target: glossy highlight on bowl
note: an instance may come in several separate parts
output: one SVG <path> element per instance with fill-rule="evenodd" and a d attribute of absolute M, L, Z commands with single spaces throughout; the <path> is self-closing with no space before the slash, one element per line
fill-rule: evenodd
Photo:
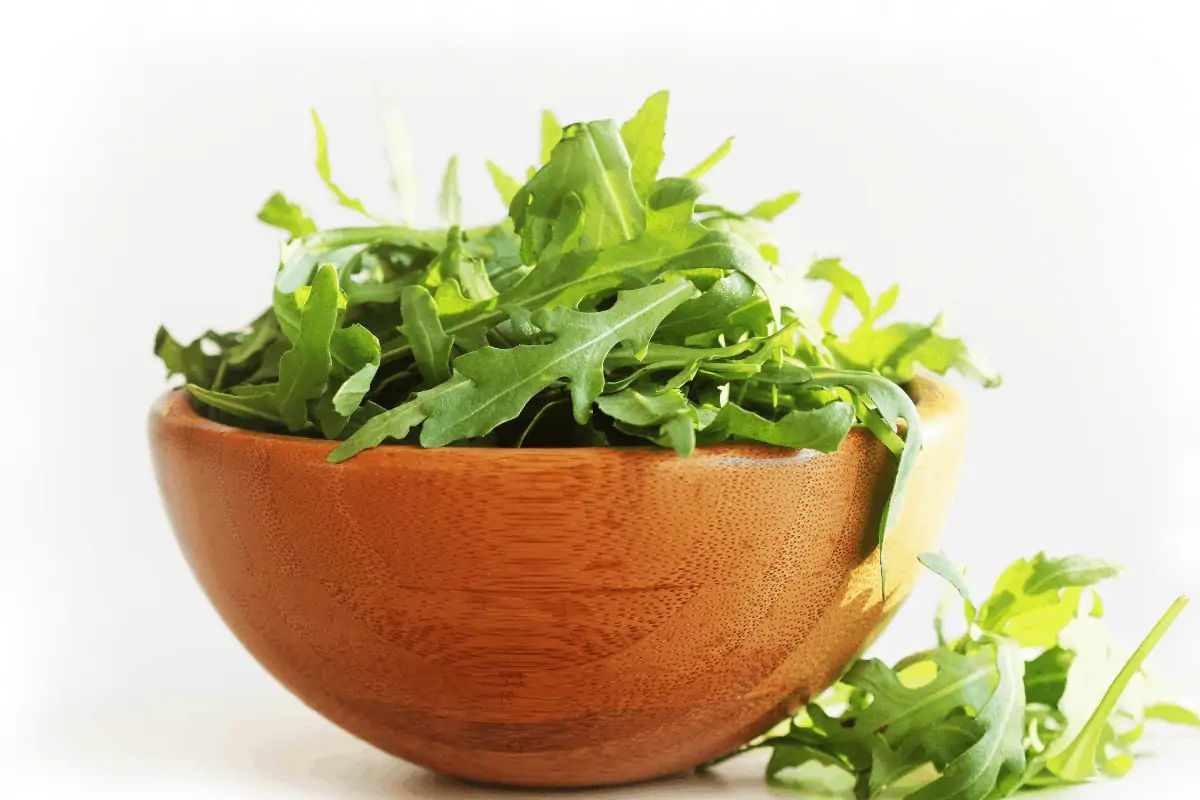
<path fill-rule="evenodd" d="M 876 527 L 894 473 L 894 459 L 874 436 L 858 428 L 830 455 L 751 444 L 703 448 L 687 459 L 653 448 L 526 449 L 379 447 L 338 466 L 324 462 L 331 442 L 240 430 L 199 417 L 184 391 L 166 393 L 152 409 L 149 431 L 157 477 L 176 535 L 198 580 L 225 621 L 254 657 L 300 699 L 341 727 L 388 752 L 443 773 L 479 781 L 526 786 L 586 786 L 636 781 L 683 771 L 729 750 L 782 718 L 829 684 L 875 636 L 921 572 L 916 556 L 935 547 L 952 501 L 965 442 L 966 414 L 962 398 L 941 381 L 918 379 L 911 384 L 926 436 L 899 522 L 887 542 L 888 598 L 881 598 Z"/>

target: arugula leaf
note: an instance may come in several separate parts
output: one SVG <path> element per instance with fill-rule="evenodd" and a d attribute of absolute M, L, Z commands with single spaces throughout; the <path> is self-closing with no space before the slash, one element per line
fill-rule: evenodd
<path fill-rule="evenodd" d="M 976 724 L 984 730 L 982 736 L 964 752 L 946 765 L 939 778 L 908 796 L 913 800 L 982 800 L 991 794 L 1003 770 L 1013 774 L 1023 774 L 1026 764 L 1022 741 L 1024 720 L 1021 713 L 1025 704 L 1023 677 L 1024 666 L 1018 646 L 1013 641 L 1001 639 L 997 643 L 995 663 L 999 677 L 997 688 L 980 708 L 974 718 Z"/>
<path fill-rule="evenodd" d="M 337 199 L 339 204 L 374 219 L 376 218 L 366 210 L 361 201 L 348 195 L 332 181 L 328 152 L 328 144 L 325 129 L 315 109 L 311 109 L 311 114 L 316 135 L 317 152 L 315 165 L 322 181 Z"/>
<path fill-rule="evenodd" d="M 454 361 L 455 373 L 469 379 L 471 385 L 463 391 L 431 398 L 428 418 L 422 426 L 421 443 L 428 447 L 441 446 L 457 440 L 482 436 L 499 424 L 516 417 L 535 394 L 560 378 L 568 379 L 575 418 L 580 424 L 588 419 L 591 405 L 604 389 L 603 360 L 619 342 L 628 342 L 637 352 L 644 351 L 659 321 L 694 294 L 694 287 L 683 279 L 639 289 L 620 292 L 614 306 L 602 312 L 580 312 L 561 307 L 537 312 L 532 321 L 541 330 L 555 337 L 553 343 L 542 345 L 521 345 L 505 350 L 488 347 L 461 356 Z"/>
<path fill-rule="evenodd" d="M 297 337 L 292 348 L 284 354 L 279 363 L 279 384 L 273 399 L 280 415 L 290 430 L 297 431 L 304 427 L 308 419 L 307 401 L 321 398 L 325 390 L 332 368 L 330 341 L 337 322 L 340 293 L 336 270 L 329 264 L 319 269 L 313 283 L 311 292 L 300 311 L 300 319 Z"/>
<path fill-rule="evenodd" d="M 449 363 L 454 337 L 443 332 L 438 316 L 438 308 L 428 290 L 421 285 L 405 287 L 401 301 L 402 317 L 405 321 L 401 328 L 412 348 L 417 365 L 426 381 L 432 384 L 441 383 L 449 379 L 451 373 Z"/>
<path fill-rule="evenodd" d="M 417 183 L 410 137 L 403 119 L 395 108 L 389 102 L 383 102 L 381 115 L 386 141 L 385 151 L 390 170 L 389 183 L 401 206 L 403 220 L 412 226 L 416 221 Z"/>
<path fill-rule="evenodd" d="M 700 178 L 720 162 L 730 151 L 735 137 L 730 136 L 720 146 L 693 168 L 684 173 L 684 177 L 692 179 L 696 179 Z"/>
<path fill-rule="evenodd" d="M 457 156 L 452 156 L 449 161 L 444 176 L 441 191 L 439 195 L 439 203 L 440 215 L 443 223 L 452 226 L 457 226 L 461 225 L 462 212 L 461 208 L 462 202 L 458 184 L 457 171 Z"/>
<path fill-rule="evenodd" d="M 257 218 L 266 224 L 286 230 L 294 238 L 313 233 L 318 229 L 315 224 L 299 206 L 288 201 L 282 193 L 276 192 L 267 199 L 258 213 Z"/>
<path fill-rule="evenodd" d="M 738 213 L 715 203 L 697 204 L 708 190 L 697 180 L 729 152 L 731 139 L 684 176 L 661 176 L 669 96 L 664 90 L 649 97 L 624 125 L 601 119 L 562 127 L 549 111 L 542 116 L 541 164 L 523 185 L 489 161 L 488 170 L 508 207 L 508 217 L 477 228 L 463 228 L 457 159 L 450 158 L 438 197 L 444 228 L 414 228 L 415 184 L 410 140 L 398 113 L 384 103 L 383 120 L 391 181 L 407 222 L 319 230 L 303 210 L 278 193 L 265 202 L 259 218 L 288 232 L 281 246 L 270 307 L 246 327 L 226 333 L 210 331 L 185 346 L 160 329 L 154 348 L 169 370 L 200 390 L 192 399 L 222 421 L 348 440 L 335 451 L 335 461 L 388 440 L 420 440 L 429 446 L 469 440 L 479 446 L 521 446 L 535 425 L 538 444 L 574 446 L 650 441 L 686 456 L 698 446 L 733 439 L 797 448 L 836 449 L 852 425 L 866 428 L 899 458 L 896 486 L 880 531 L 881 540 L 899 509 L 911 464 L 920 446 L 920 424 L 901 386 L 919 370 L 958 371 L 991 386 L 999 379 L 959 340 L 942 335 L 940 318 L 929 324 L 875 324 L 897 301 L 894 286 L 872 306 L 863 286 L 836 261 L 818 262 L 808 274 L 836 283 L 826 310 L 847 289 L 864 319 L 845 336 L 819 325 L 796 278 L 804 272 L 780 268 L 780 250 L 763 226 L 796 202 L 799 193 L 788 192 Z M 318 175 L 340 204 L 379 221 L 332 180 L 325 127 L 314 111 Z M 654 419 L 638 411 L 646 404 L 668 404 L 673 412 Z"/>
<path fill-rule="evenodd" d="M 1095 616 L 1057 619 L 1058 645 L 1026 653 L 1018 641 L 971 626 L 963 638 L 900 660 L 891 668 L 876 659 L 857 660 L 837 683 L 790 720 L 704 768 L 749 751 L 771 749 L 766 778 L 771 787 L 790 784 L 780 773 L 818 766 L 841 778 L 825 782 L 864 800 L 900 796 L 921 800 L 985 800 L 1104 776 L 1121 777 L 1134 765 L 1145 720 L 1157 719 L 1196 726 L 1200 717 L 1170 701 L 1142 707 L 1143 695 L 1126 691 L 1141 676 L 1142 662 L 1186 604 L 1185 597 L 1173 604 L 1130 659 L 1110 669 L 1107 640 Z M 1080 590 L 1116 573 L 1109 562 L 1077 556 L 1053 560 L 1042 555 L 1016 562 L 1001 578 L 981 609 L 1003 605 L 1015 584 L 1045 604 L 1053 593 Z M 954 587 L 970 607 L 972 595 L 960 569 L 941 554 L 924 554 L 920 560 Z"/>
<path fill-rule="evenodd" d="M 562 126 L 551 111 L 545 110 L 542 115 L 541 124 L 541 164 L 545 164 L 550 160 L 553 149 L 562 138 L 563 132 Z"/>
<path fill-rule="evenodd" d="M 160 326 L 155 337 L 154 354 L 162 360 L 168 371 L 168 377 L 175 375 L 182 375 L 188 383 L 206 387 L 210 385 L 215 372 L 217 359 L 205 353 L 202 346 L 202 338 L 198 338 L 186 346 L 176 341 L 164 326 Z"/>
<path fill-rule="evenodd" d="M 959 594 L 964 604 L 964 612 L 968 626 L 974 622 L 977 612 L 976 607 L 971 599 L 970 591 L 965 582 L 965 578 L 962 569 L 954 564 L 942 553 L 927 553 L 919 556 L 919 561 L 926 567 L 950 583 Z"/>
<path fill-rule="evenodd" d="M 632 239 L 645 229 L 645 214 L 633 186 L 629 157 L 615 125 L 611 121 L 571 124 L 563 130 L 563 138 L 555 145 L 551 158 L 515 196 L 510 207 L 510 214 L 522 240 L 522 256 L 529 262 L 536 261 L 554 236 L 554 227 L 564 225 L 579 226 L 579 246 L 588 250 L 600 250 Z M 581 220 L 563 219 L 560 211 L 566 196 L 574 196 L 581 205 Z"/>
<path fill-rule="evenodd" d="M 745 213 L 746 217 L 756 218 L 766 221 L 772 221 L 780 214 L 792 206 L 800 197 L 800 192 L 787 192 L 771 200 L 761 202 Z"/>
<path fill-rule="evenodd" d="M 902 454 L 899 458 L 892 491 L 882 515 L 878 535 L 881 579 L 886 593 L 886 566 L 884 558 L 884 546 L 887 535 L 894 526 L 901 512 L 910 477 L 922 445 L 922 432 L 916 407 L 906 393 L 895 384 L 877 375 L 820 368 L 812 370 L 812 382 L 819 386 L 848 388 L 868 397 L 881 415 L 895 428 L 902 419 L 907 425 Z"/>
<path fill-rule="evenodd" d="M 1062 740 L 1070 742 L 1046 761 L 1047 768 L 1060 778 L 1071 781 L 1082 781 L 1096 776 L 1102 735 L 1119 698 L 1144 661 L 1188 603 L 1187 597 L 1180 597 L 1167 610 L 1123 667 L 1087 721 L 1074 737 L 1067 736 L 1073 731 L 1069 727 Z"/>
<path fill-rule="evenodd" d="M 242 396 L 217 392 L 189 383 L 185 388 L 196 399 L 207 405 L 219 410 L 242 418 L 282 424 L 282 419 L 276 408 L 274 398 L 269 395 L 258 395 Z"/>
<path fill-rule="evenodd" d="M 723 406 L 705 432 L 714 441 L 730 436 L 786 447 L 831 452 L 837 449 L 855 420 L 852 404 L 835 401 L 816 409 L 806 410 L 792 410 L 774 422 L 730 402 Z"/>
<path fill-rule="evenodd" d="M 1102 580 L 1119 574 L 1120 567 L 1112 563 L 1083 557 L 1052 559 L 1040 553 L 1031 560 L 1020 560 L 1011 565 L 998 579 L 992 595 L 979 610 L 978 623 L 984 631 L 1013 638 L 1023 646 L 1053 647 L 1061 628 L 1076 616 L 1082 597 L 1082 590 Z"/>
<path fill-rule="evenodd" d="M 663 145 L 669 100 L 669 93 L 664 90 L 651 95 L 632 118 L 621 126 L 620 135 L 630 155 L 632 181 L 640 197 L 647 198 L 656 183 L 659 169 L 665 155 Z"/>
<path fill-rule="evenodd" d="M 337 329 L 333 332 L 330 342 L 330 353 L 336 363 L 347 375 L 330 397 L 330 403 L 334 412 L 347 421 L 359 407 L 370 389 L 380 363 L 381 348 L 378 339 L 363 326 L 357 323 L 349 327 Z"/>
<path fill-rule="evenodd" d="M 521 184 L 493 162 L 487 160 L 486 165 L 494 184 L 506 207 L 510 205 L 518 192 L 521 188 Z"/>

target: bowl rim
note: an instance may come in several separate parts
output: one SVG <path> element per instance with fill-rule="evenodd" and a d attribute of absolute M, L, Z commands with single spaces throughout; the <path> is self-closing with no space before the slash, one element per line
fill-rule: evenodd
<path fill-rule="evenodd" d="M 672 450 L 654 445 L 555 447 L 447 447 L 429 448 L 411 444 L 383 444 L 356 454 L 353 458 L 329 467 L 344 467 L 351 464 L 366 465 L 372 462 L 412 456 L 419 453 L 423 459 L 459 457 L 474 460 L 549 457 L 557 459 L 635 458 L 680 459 Z M 313 451 L 323 464 L 337 441 L 246 429 L 208 419 L 196 411 L 190 394 L 182 387 L 174 387 L 157 396 L 150 409 L 151 429 L 163 425 L 184 428 L 272 448 L 286 448 L 294 452 Z M 965 404 L 960 394 L 942 379 L 921 375 L 903 385 L 918 409 L 927 438 L 932 428 L 965 410 Z M 737 457 L 761 459 L 779 459 L 810 458 L 820 451 L 765 444 L 767 443 L 738 443 L 698 446 L 687 460 Z M 869 436 L 865 428 L 858 426 L 851 428 L 847 438 Z"/>

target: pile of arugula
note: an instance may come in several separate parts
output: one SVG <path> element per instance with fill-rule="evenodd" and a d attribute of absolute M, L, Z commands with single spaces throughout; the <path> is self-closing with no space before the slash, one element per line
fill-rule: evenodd
<path fill-rule="evenodd" d="M 922 437 L 914 405 L 901 387 L 920 366 L 942 375 L 952 368 L 992 387 L 1000 381 L 960 340 L 942 335 L 941 322 L 877 324 L 898 299 L 895 285 L 872 301 L 860 280 L 834 259 L 818 259 L 805 270 L 781 268 L 778 249 L 760 223 L 772 220 L 799 198 L 791 191 L 741 213 L 699 201 L 707 190 L 698 180 L 729 153 L 731 139 L 681 177 L 660 177 L 669 94 L 659 91 L 620 127 L 608 120 L 561 126 L 548 111 L 543 117 L 541 165 L 523 186 L 490 161 L 487 167 L 510 213 L 505 220 L 478 228 L 463 228 L 455 157 L 449 161 L 439 198 L 443 228 L 419 229 L 387 221 L 332 182 L 325 130 L 315 112 L 318 174 L 340 204 L 371 219 L 370 226 L 321 230 L 302 209 L 277 193 L 265 201 L 258 218 L 287 231 L 270 307 L 242 331 L 205 333 L 186 347 L 160 327 L 154 349 L 209 417 L 246 427 L 342 440 L 328 458 L 337 463 L 388 440 L 434 447 L 451 444 L 511 447 L 657 443 L 686 456 L 698 445 L 737 440 L 833 452 L 854 424 L 870 428 L 899 459 L 895 487 L 879 535 L 896 516 Z M 411 149 L 393 115 L 387 115 L 393 185 L 405 209 L 413 206 Z M 803 279 L 828 283 L 829 297 L 819 318 L 807 309 Z M 834 318 L 844 298 L 858 311 L 859 322 L 845 334 L 834 330 Z"/>
<path fill-rule="evenodd" d="M 830 793 L 857 798 L 906 797 L 915 800 L 980 800 L 1006 797 L 1018 791 L 1078 783 L 1104 776 L 1121 777 L 1132 767 L 1146 721 L 1157 720 L 1200 727 L 1200 716 L 1167 700 L 1143 671 L 1144 660 L 1188 602 L 1182 597 L 1175 601 L 1128 660 L 1115 659 L 1100 619 L 1104 609 L 1093 585 L 1120 572 L 1115 564 L 1082 556 L 1055 559 L 1040 555 L 1013 563 L 999 578 L 989 599 L 975 606 L 962 571 L 940 554 L 926 554 L 920 561 L 950 582 L 961 597 L 966 633 L 952 640 L 945 633 L 945 601 L 935 621 L 938 648 L 908 656 L 890 668 L 876 658 L 856 661 L 836 684 L 790 720 L 704 768 L 749 751 L 771 749 L 767 779 L 776 788 Z"/>

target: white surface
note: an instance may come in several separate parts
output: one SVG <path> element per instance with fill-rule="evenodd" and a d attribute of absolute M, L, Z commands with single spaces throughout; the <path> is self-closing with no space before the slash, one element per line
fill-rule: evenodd
<path fill-rule="evenodd" d="M 777 225 L 785 256 L 842 255 L 874 291 L 901 282 L 900 314 L 927 318 L 947 303 L 952 327 L 1003 369 L 1007 385 L 994 392 L 967 389 L 974 422 L 970 454 L 944 547 L 986 584 L 1006 562 L 1043 548 L 1119 558 L 1132 571 L 1105 594 L 1117 639 L 1132 645 L 1175 595 L 1196 589 L 1197 420 L 1197 222 L 1200 218 L 1200 63 L 1187 4 L 1065 2 L 961 4 L 840 4 L 837 16 L 802 14 L 797 3 L 655 3 L 304 3 L 22 4 L 0 23 L 0 149 L 5 165 L 0 210 L 3 238 L 6 458 L 0 621 L 0 797 L 473 797 L 481 792 L 412 772 L 323 723 L 272 682 L 225 631 L 186 571 L 157 502 L 145 452 L 144 411 L 164 383 L 149 343 L 159 321 L 183 336 L 244 322 L 264 304 L 277 237 L 252 219 L 260 200 L 280 188 L 326 221 L 341 221 L 314 178 L 307 108 L 320 108 L 330 133 L 335 177 L 374 206 L 388 207 L 375 114 L 375 85 L 387 88 L 406 110 L 431 213 L 433 188 L 446 156 L 458 151 L 468 217 L 482 219 L 501 213 L 481 164 L 487 156 L 518 173 L 536 154 L 537 112 L 547 103 L 566 118 L 628 115 L 651 90 L 673 89 L 667 167 L 685 168 L 735 132 L 735 153 L 709 177 L 717 197 L 736 207 L 797 187 L 806 197 Z M 1083 797 L 1145 797 L 1200 779 L 1194 739 L 1166 742 L 1174 757 L 1143 763 L 1128 781 L 1078 792 Z M 1181 681 L 1200 673 L 1200 611 L 1188 611 L 1152 660 Z M 735 768 L 725 783 L 688 782 L 625 790 L 612 796 L 763 796 L 756 770 Z M 927 640 L 934 589 L 927 580 L 876 650 L 888 657 Z"/>

